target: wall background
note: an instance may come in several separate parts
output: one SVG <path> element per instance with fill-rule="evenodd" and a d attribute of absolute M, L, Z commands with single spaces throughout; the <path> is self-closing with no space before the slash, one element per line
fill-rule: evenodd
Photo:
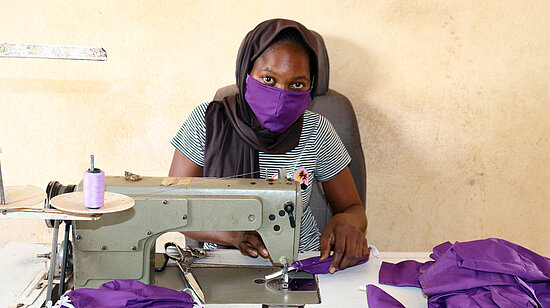
<path fill-rule="evenodd" d="M 236 52 L 243 36 L 262 20 L 275 17 L 293 18 L 324 35 L 331 62 L 331 87 L 351 98 L 358 117 L 368 170 L 368 240 L 383 251 L 425 251 L 443 241 L 462 241 L 488 237 L 501 237 L 550 256 L 550 89 L 550 18 L 550 2 L 513 0 L 499 2 L 459 1 L 281 1 L 276 5 L 253 1 L 1 1 L 0 41 L 93 46 L 102 46 L 108 51 L 108 62 L 99 62 L 0 58 L 0 144 L 5 152 L 0 156 L 5 185 L 33 185 L 44 188 L 51 179 L 65 184 L 78 183 L 92 153 L 96 155 L 96 165 L 111 175 L 121 175 L 127 170 L 144 175 L 167 175 L 173 151 L 169 141 L 193 107 L 212 98 L 218 87 L 233 83 Z M 10 241 L 48 241 L 51 237 L 43 221 L 0 220 L 0 248 Z"/>

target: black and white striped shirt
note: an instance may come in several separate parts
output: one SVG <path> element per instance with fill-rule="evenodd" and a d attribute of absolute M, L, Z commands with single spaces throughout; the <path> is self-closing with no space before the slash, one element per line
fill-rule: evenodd
<path fill-rule="evenodd" d="M 348 165 L 351 159 L 346 149 L 332 125 L 326 118 L 316 113 L 306 110 L 303 119 L 303 127 L 298 146 L 289 152 L 282 154 L 270 154 L 259 151 L 259 158 L 260 178 L 276 177 L 278 168 L 284 167 L 288 176 L 302 183 L 302 198 L 304 209 L 302 216 L 299 251 L 318 250 L 320 246 L 320 233 L 313 215 L 309 207 L 313 178 L 321 182 L 327 181 L 336 175 Z M 206 131 L 205 112 L 209 103 L 203 103 L 194 109 L 172 140 L 171 144 L 191 161 L 200 166 L 204 166 L 204 158 Z"/>

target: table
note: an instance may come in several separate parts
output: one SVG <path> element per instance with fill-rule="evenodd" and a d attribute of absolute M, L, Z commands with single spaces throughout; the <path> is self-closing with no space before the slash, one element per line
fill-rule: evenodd
<path fill-rule="evenodd" d="M 40 307 L 39 302 L 44 302 L 46 298 L 45 284 L 42 289 L 28 288 L 31 284 L 35 285 L 34 281 L 36 277 L 40 276 L 44 277 L 48 272 L 49 264 L 44 258 L 37 258 L 37 254 L 41 254 L 48 253 L 51 249 L 51 245 L 40 244 L 36 243 L 14 242 L 9 242 L 0 252 L 0 274 L 3 278 L 0 281 L 0 288 L 1 292 L 0 301 L 0 307 L 16 307 L 19 302 L 25 303 L 29 307 Z M 38 296 L 38 301 L 34 303 L 24 300 L 17 300 L 21 294 L 27 294 L 32 295 L 31 292 Z"/>
<path fill-rule="evenodd" d="M 333 307 L 367 307 L 365 291 L 358 289 L 372 283 L 380 287 L 409 308 L 427 308 L 427 299 L 419 288 L 407 287 L 395 287 L 378 284 L 378 274 L 382 261 L 394 263 L 404 260 L 416 260 L 422 262 L 429 261 L 429 252 L 380 252 L 378 257 L 372 256 L 370 260 L 364 264 L 332 274 L 318 275 L 322 303 L 317 305 L 307 305 L 306 307 L 318 308 Z M 3 277 L 12 277 L 8 279 L 0 279 L 0 288 L 2 295 L 0 299 L 0 307 L 10 307 L 18 297 L 27 287 L 32 280 L 43 271 L 47 269 L 44 259 L 38 259 L 35 254 L 49 252 L 49 245 L 32 243 L 10 242 L 0 252 L 0 272 Z M 206 308 L 237 307 L 261 307 L 258 305 L 205 305 Z M 28 307 L 40 307 L 32 305 Z"/>

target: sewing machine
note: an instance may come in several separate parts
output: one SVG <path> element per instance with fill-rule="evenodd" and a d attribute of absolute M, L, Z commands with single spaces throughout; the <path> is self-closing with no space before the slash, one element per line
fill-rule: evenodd
<path fill-rule="evenodd" d="M 172 231 L 258 231 L 269 253 L 272 266 L 267 267 L 225 266 L 202 267 L 191 269 L 204 293 L 207 303 L 250 303 L 295 306 L 320 302 L 316 277 L 306 273 L 291 273 L 290 284 L 285 285 L 288 274 L 282 275 L 281 280 L 267 281 L 263 277 L 297 260 L 302 208 L 300 184 L 290 179 L 232 179 L 144 177 L 139 181 L 129 181 L 123 177 L 113 177 L 107 176 L 105 180 L 106 191 L 122 194 L 134 199 L 136 204 L 133 208 L 117 213 L 104 214 L 100 219 L 91 221 L 81 220 L 73 221 L 73 275 L 75 288 L 91 287 L 96 288 L 105 282 L 117 279 L 136 279 L 148 284 L 153 284 L 182 290 L 186 284 L 175 266 L 161 273 L 155 273 L 155 241 L 161 234 Z M 82 182 L 75 190 L 82 190 Z"/>

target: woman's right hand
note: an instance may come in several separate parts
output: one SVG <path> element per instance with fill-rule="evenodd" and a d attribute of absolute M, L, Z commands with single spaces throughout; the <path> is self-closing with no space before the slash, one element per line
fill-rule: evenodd
<path fill-rule="evenodd" d="M 244 255 L 256 258 L 260 255 L 264 258 L 268 258 L 269 254 L 259 234 L 255 231 L 237 231 L 233 242 L 233 246 L 240 250 L 240 252 Z"/>

